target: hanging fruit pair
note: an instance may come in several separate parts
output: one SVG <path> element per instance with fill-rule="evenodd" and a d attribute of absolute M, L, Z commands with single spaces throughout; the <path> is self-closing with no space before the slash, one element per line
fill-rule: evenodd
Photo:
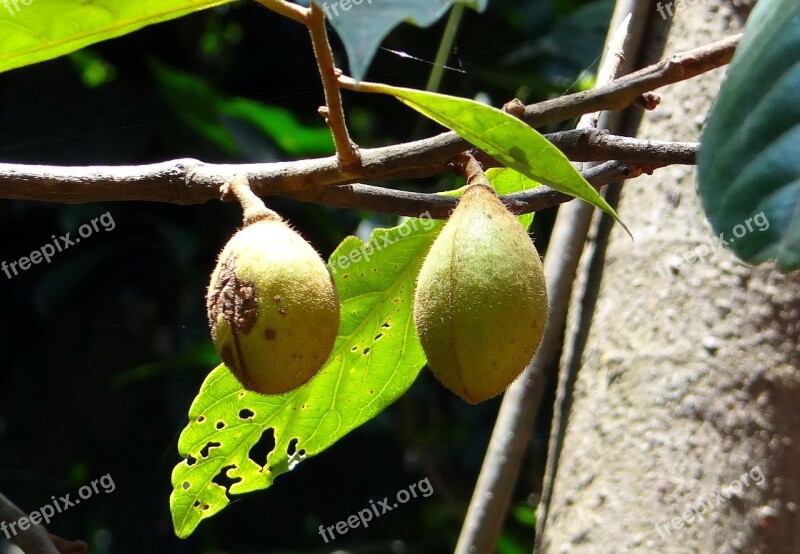
<path fill-rule="evenodd" d="M 326 265 L 313 247 L 275 213 L 265 207 L 261 201 L 251 195 L 260 205 L 255 216 L 246 214 L 245 226 L 230 239 L 219 256 L 217 265 L 212 274 L 207 296 L 207 310 L 213 342 L 223 361 L 246 389 L 264 394 L 281 394 L 304 384 L 319 371 L 331 353 L 338 331 L 340 310 L 338 296 Z"/>
<path fill-rule="evenodd" d="M 485 184 L 471 184 L 466 189 L 459 203 L 430 249 L 419 273 L 414 302 L 414 316 L 419 337 L 432 372 L 444 385 L 466 401 L 476 403 L 498 395 L 520 374 L 533 357 L 543 334 L 548 312 L 546 290 L 541 260 L 526 230 L 501 202 L 492 188 Z"/>

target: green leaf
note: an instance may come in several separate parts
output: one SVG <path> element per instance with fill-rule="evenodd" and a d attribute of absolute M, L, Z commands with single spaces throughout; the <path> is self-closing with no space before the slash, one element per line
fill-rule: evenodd
<path fill-rule="evenodd" d="M 714 232 L 745 262 L 756 264 L 773 258 L 784 272 L 800 268 L 800 105 L 800 4 L 795 0 L 761 0 L 753 11 L 703 133 L 698 158 L 698 188 L 705 212 Z"/>
<path fill-rule="evenodd" d="M 341 38 L 348 56 L 352 76 L 358 81 L 362 80 L 379 45 L 392 29 L 405 20 L 420 27 L 427 27 L 439 19 L 449 7 L 457 3 L 463 3 L 482 12 L 489 0 L 346 0 L 313 0 L 324 12 L 327 18 Z"/>
<path fill-rule="evenodd" d="M 149 25 L 180 17 L 193 12 L 228 3 L 232 0 L 4 0 L 0 14 L 0 72 L 58 57 L 97 42 L 124 35 Z"/>
<path fill-rule="evenodd" d="M 150 65 L 165 101 L 185 124 L 229 154 L 235 154 L 239 152 L 238 146 L 228 131 L 222 123 L 220 115 L 224 101 L 220 94 L 205 82 L 190 74 L 176 70 L 158 61 L 152 61 Z"/>
<path fill-rule="evenodd" d="M 235 481 L 227 492 L 239 494 L 269 487 L 277 476 L 290 470 L 303 459 L 320 453 L 346 434 L 378 414 L 409 388 L 426 361 L 414 329 L 411 307 L 416 276 L 426 253 L 441 224 L 427 218 L 409 220 L 396 228 L 375 230 L 368 246 L 354 237 L 347 238 L 333 254 L 329 265 L 342 302 L 340 330 L 330 360 L 308 384 L 283 395 L 265 396 L 245 391 L 225 366 L 221 365 L 208 376 L 190 410 L 189 424 L 180 437 L 178 449 L 188 459 L 174 468 L 172 479 L 174 489 L 170 501 L 175 530 L 179 537 L 187 537 L 202 520 L 215 514 L 229 503 L 226 489 L 212 480 L 222 474 Z M 252 460 L 247 454 L 267 429 L 274 433 L 275 446 L 265 460 Z"/>
<path fill-rule="evenodd" d="M 234 132 L 236 126 L 247 125 L 255 129 L 260 136 L 266 136 L 288 155 L 297 158 L 330 154 L 335 151 L 329 128 L 325 126 L 309 127 L 302 125 L 289 110 L 276 106 L 265 105 L 250 99 L 235 97 L 228 99 L 208 83 L 197 76 L 176 70 L 160 62 L 152 62 L 151 66 L 159 84 L 164 98 L 185 123 L 227 152 L 233 154 L 248 150 L 243 134 Z"/>
<path fill-rule="evenodd" d="M 418 272 L 436 235 L 443 225 L 422 214 L 390 229 L 375 229 L 367 244 L 354 237 L 346 238 L 331 256 L 329 266 L 342 302 L 340 330 L 331 358 L 317 375 L 304 386 L 283 395 L 265 396 L 247 392 L 224 365 L 219 366 L 207 377 L 190 409 L 189 422 L 178 442 L 179 453 L 186 459 L 174 468 L 172 476 L 173 491 L 170 504 L 176 535 L 183 538 L 189 536 L 201 521 L 219 512 L 229 503 L 229 494 L 240 494 L 269 487 L 277 476 L 291 470 L 300 462 L 323 451 L 349 432 L 374 417 L 408 389 L 425 363 L 425 357 L 417 337 L 412 315 L 413 292 Z M 251 460 L 249 453 L 265 432 L 274 434 L 275 445 L 265 460 Z M 502 179 L 495 184 L 498 194 L 517 192 L 521 181 Z M 213 481 L 221 475 L 236 481 L 227 489 Z"/>
<path fill-rule="evenodd" d="M 222 104 L 222 112 L 230 118 L 234 118 L 252 125 L 259 131 L 270 138 L 289 156 L 297 158 L 333 154 L 335 149 L 330 130 L 327 126 L 308 127 L 301 124 L 289 110 L 278 106 L 265 105 L 253 100 L 242 98 L 233 98 Z"/>
<path fill-rule="evenodd" d="M 509 168 L 490 168 L 485 172 L 486 176 L 497 192 L 503 190 L 502 194 L 510 194 L 516 192 L 520 192 L 541 186 L 538 182 L 534 181 L 514 170 Z M 532 223 L 534 218 L 534 213 L 521 214 L 518 218 L 525 228 L 528 229 Z"/>
<path fill-rule="evenodd" d="M 618 215 L 572 165 L 565 155 L 539 133 L 514 116 L 490 106 L 471 100 L 434 93 L 380 84 L 364 83 L 357 89 L 366 92 L 375 92 L 393 95 L 402 102 L 437 122 L 453 130 L 466 140 L 509 168 L 513 169 L 531 180 L 543 183 L 558 191 L 581 199 L 604 210 L 619 221 Z"/>

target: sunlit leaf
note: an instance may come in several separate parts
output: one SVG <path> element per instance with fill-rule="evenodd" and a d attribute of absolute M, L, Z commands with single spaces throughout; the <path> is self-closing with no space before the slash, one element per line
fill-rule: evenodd
<path fill-rule="evenodd" d="M 490 106 L 468 99 L 411 89 L 371 83 L 363 83 L 359 90 L 393 95 L 404 103 L 437 122 L 456 132 L 463 138 L 509 168 L 513 169 L 531 180 L 545 184 L 558 191 L 581 199 L 604 210 L 619 221 L 618 215 L 572 165 L 563 153 L 539 133 L 514 116 Z"/>
<path fill-rule="evenodd" d="M 74 51 L 91 44 L 126 34 L 146 26 L 176 18 L 200 10 L 228 3 L 233 0 L 5 0 L 0 11 L 0 72 L 54 58 Z"/>
<path fill-rule="evenodd" d="M 516 192 L 520 192 L 541 186 L 538 182 L 532 180 L 518 172 L 509 168 L 490 168 L 485 173 L 487 177 L 495 189 L 499 191 L 504 191 L 500 194 L 511 194 Z M 518 218 L 525 228 L 529 228 L 534 218 L 534 213 L 529 213 L 518 216 Z"/>

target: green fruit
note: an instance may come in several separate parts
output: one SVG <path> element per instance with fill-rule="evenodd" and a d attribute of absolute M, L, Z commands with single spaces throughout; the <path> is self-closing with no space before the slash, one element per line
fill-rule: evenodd
<path fill-rule="evenodd" d="M 414 314 L 418 334 L 432 372 L 448 388 L 468 402 L 477 403 L 499 394 L 520 374 L 533 357 L 541 339 L 547 318 L 547 296 L 541 260 L 524 227 L 505 207 L 491 188 L 483 185 L 472 185 L 467 188 L 461 200 L 432 246 L 420 270 L 415 293 Z"/>
<path fill-rule="evenodd" d="M 279 219 L 263 219 L 244 227 L 233 236 L 221 252 L 208 289 L 207 309 L 213 341 L 224 363 L 236 376 L 246 389 L 265 394 L 284 393 L 305 383 L 319 371 L 331 353 L 339 325 L 339 300 L 328 270 L 319 255 L 300 235 Z"/>

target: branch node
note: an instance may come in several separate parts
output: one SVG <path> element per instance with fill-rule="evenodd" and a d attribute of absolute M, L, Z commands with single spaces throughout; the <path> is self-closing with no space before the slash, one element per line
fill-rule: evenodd
<path fill-rule="evenodd" d="M 641 95 L 636 101 L 636 103 L 643 107 L 646 110 L 650 111 L 655 110 L 660 103 L 661 99 L 660 95 L 655 93 L 650 92 L 646 92 Z"/>
<path fill-rule="evenodd" d="M 505 103 L 502 109 L 507 113 L 514 116 L 518 118 L 522 118 L 525 113 L 525 107 L 524 103 L 517 98 L 515 98 Z"/>

